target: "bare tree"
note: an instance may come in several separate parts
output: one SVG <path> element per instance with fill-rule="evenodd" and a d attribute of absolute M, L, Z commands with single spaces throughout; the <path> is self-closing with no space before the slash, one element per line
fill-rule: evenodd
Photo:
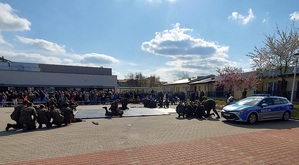
<path fill-rule="evenodd" d="M 188 73 L 189 72 L 182 72 L 182 76 L 181 79 L 186 79 L 190 77 Z"/>
<path fill-rule="evenodd" d="M 129 74 L 124 77 L 128 80 L 127 81 L 128 85 L 131 86 L 137 86 L 137 82 L 134 77 L 134 74 L 133 73 L 129 73 Z"/>
<path fill-rule="evenodd" d="M 143 73 L 140 72 L 136 72 L 135 74 L 131 73 L 130 73 L 124 77 L 127 79 L 128 85 L 136 87 L 155 87 L 159 86 L 160 82 L 160 77 L 158 77 L 154 75 L 152 75 L 149 77 L 148 78 L 141 74 Z"/>
<path fill-rule="evenodd" d="M 135 78 L 137 82 L 137 87 L 142 87 L 147 86 L 147 82 L 145 76 L 144 77 L 140 71 L 139 73 L 135 73 Z"/>
<path fill-rule="evenodd" d="M 298 29 L 295 28 L 293 22 L 290 29 L 282 30 L 276 27 L 276 33 L 273 35 L 266 36 L 265 45 L 260 48 L 255 47 L 253 52 L 248 54 L 252 61 L 252 67 L 263 73 L 272 70 L 272 71 L 279 70 L 279 75 L 276 76 L 281 78 L 281 82 L 279 86 L 279 90 L 281 95 L 285 95 L 284 91 L 286 91 L 287 86 L 286 77 L 289 72 L 290 66 L 294 66 L 294 58 L 293 54 L 299 49 L 299 38 Z"/>
<path fill-rule="evenodd" d="M 149 78 L 149 86 L 152 87 L 158 87 L 160 83 L 160 77 L 154 76 L 156 75 L 151 75 Z"/>

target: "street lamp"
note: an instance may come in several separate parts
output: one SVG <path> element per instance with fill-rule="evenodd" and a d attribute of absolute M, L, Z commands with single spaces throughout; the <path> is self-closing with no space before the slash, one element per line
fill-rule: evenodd
<path fill-rule="evenodd" d="M 290 100 L 293 104 L 294 92 L 295 85 L 296 79 L 297 65 L 299 54 L 299 53 L 295 53 L 294 55 L 295 59 L 295 64 L 293 72 L 294 74 L 292 88 L 291 96 L 291 100 Z"/>

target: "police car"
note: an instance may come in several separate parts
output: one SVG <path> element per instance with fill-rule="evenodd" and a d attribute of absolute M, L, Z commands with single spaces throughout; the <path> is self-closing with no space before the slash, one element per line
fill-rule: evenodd
<path fill-rule="evenodd" d="M 265 95 L 253 95 L 251 96 L 238 101 L 230 105 L 224 106 L 221 112 L 222 117 L 227 120 L 247 122 L 251 124 L 253 124 L 257 122 L 258 121 L 268 120 L 281 119 L 286 121 L 289 120 L 293 112 L 294 108 L 293 104 L 286 98 L 284 97 L 275 96 L 271 96 L 267 94 L 263 94 Z"/>

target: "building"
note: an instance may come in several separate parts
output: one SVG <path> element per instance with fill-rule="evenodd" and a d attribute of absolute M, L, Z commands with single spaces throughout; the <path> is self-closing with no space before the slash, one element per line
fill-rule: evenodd
<path fill-rule="evenodd" d="M 48 90 L 89 90 L 93 89 L 106 90 L 117 90 L 117 76 L 112 75 L 112 68 L 93 67 L 73 66 L 63 65 L 41 64 L 32 63 L 14 62 L 8 60 L 3 57 L 0 57 L 0 91 L 4 91 L 9 89 L 16 90 L 28 90 L 33 89 L 40 88 Z"/>
<path fill-rule="evenodd" d="M 188 79 L 183 79 L 175 81 L 170 83 L 164 84 L 164 87 L 163 87 L 166 92 L 176 93 L 177 92 L 182 92 L 186 93 L 190 90 L 190 86 L 189 83 L 191 79 L 187 78 Z"/>
<path fill-rule="evenodd" d="M 288 98 L 289 99 L 291 98 L 292 90 L 292 86 L 294 79 L 294 71 L 293 73 L 294 67 L 290 67 L 286 70 L 285 75 L 285 81 L 283 84 L 280 74 L 279 70 L 273 70 L 261 73 L 257 75 L 261 80 L 256 89 L 256 93 L 265 93 L 273 95 L 280 95 Z M 298 76 L 299 68 L 297 68 L 296 71 L 295 83 L 293 97 L 294 95 L 294 100 L 298 100 L 299 98 L 299 94 L 298 90 L 299 84 L 299 80 Z M 283 85 L 284 91 L 280 91 Z"/>

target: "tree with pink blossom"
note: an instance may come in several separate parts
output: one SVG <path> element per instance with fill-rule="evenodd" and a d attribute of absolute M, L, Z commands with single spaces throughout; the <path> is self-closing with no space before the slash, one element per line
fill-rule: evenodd
<path fill-rule="evenodd" d="M 246 88 L 252 89 L 256 87 L 259 82 L 259 79 L 256 77 L 255 72 L 251 72 L 245 73 L 244 72 L 242 69 L 242 68 L 233 67 L 229 66 L 225 66 L 224 68 L 217 68 L 216 71 L 217 71 L 219 75 L 217 76 L 215 80 L 216 86 L 225 88 L 224 89 L 224 90 L 230 93 L 235 90 L 241 92 Z"/>

